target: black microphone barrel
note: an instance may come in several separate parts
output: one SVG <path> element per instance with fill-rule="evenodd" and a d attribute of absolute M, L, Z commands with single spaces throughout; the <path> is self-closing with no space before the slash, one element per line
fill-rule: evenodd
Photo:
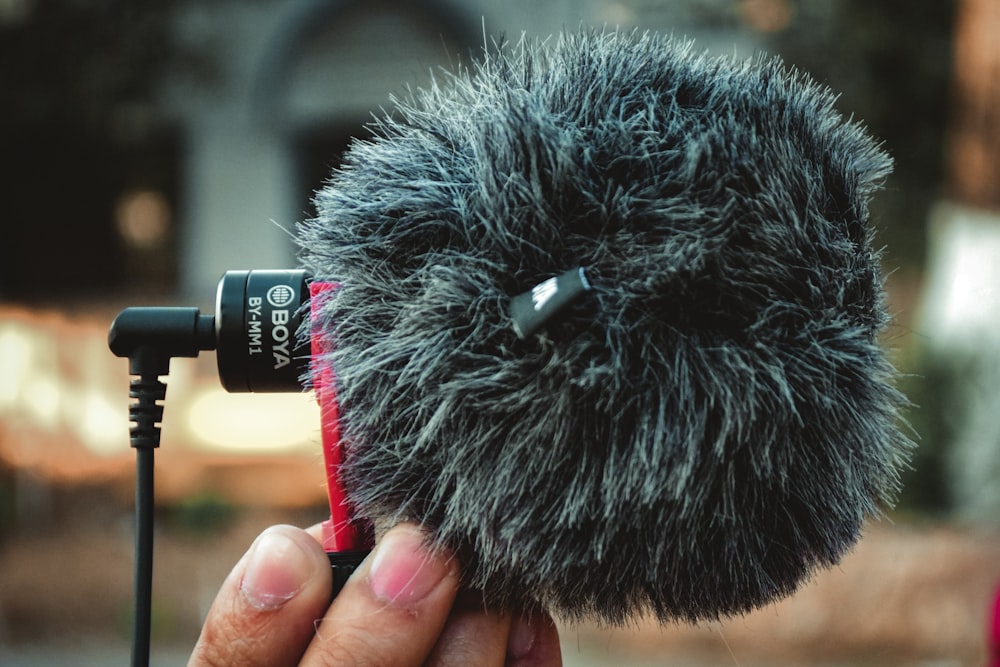
<path fill-rule="evenodd" d="M 220 381 L 226 390 L 232 392 L 294 392 L 303 390 L 303 382 L 309 367 L 309 340 L 298 336 L 304 319 L 308 319 L 308 274 L 302 270 L 256 270 L 227 271 L 219 282 L 216 305 L 217 361 Z"/>

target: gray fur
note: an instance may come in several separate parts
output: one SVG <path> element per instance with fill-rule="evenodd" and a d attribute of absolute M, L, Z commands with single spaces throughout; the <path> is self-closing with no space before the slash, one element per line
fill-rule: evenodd
<path fill-rule="evenodd" d="M 436 542 L 458 551 L 468 585 L 484 589 L 490 602 L 512 608 L 542 606 L 564 616 L 621 623 L 648 611 L 662 619 L 701 619 L 742 612 L 787 594 L 819 567 L 836 563 L 858 538 L 864 520 L 892 500 L 910 443 L 896 428 L 900 395 L 891 387 L 894 373 L 876 339 L 885 324 L 879 256 L 871 247 L 867 202 L 892 165 L 864 130 L 835 112 L 833 94 L 773 59 L 744 62 L 695 55 L 688 44 L 653 35 L 580 33 L 546 44 L 493 49 L 476 67 L 419 92 L 374 125 L 375 139 L 355 142 L 342 166 L 317 197 L 318 216 L 299 231 L 303 262 L 317 277 L 343 284 L 322 315 L 331 338 L 347 452 L 344 477 L 361 516 L 377 520 L 415 519 L 432 528 Z M 563 318 L 523 342 L 517 338 L 507 313 L 509 298 L 575 266 L 586 267 L 594 289 Z"/>

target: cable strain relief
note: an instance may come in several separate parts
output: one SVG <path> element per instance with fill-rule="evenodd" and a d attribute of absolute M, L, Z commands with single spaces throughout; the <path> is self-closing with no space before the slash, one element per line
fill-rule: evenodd
<path fill-rule="evenodd" d="M 158 448 L 160 444 L 160 426 L 163 415 L 163 406 L 157 403 L 165 398 L 166 390 L 166 384 L 160 381 L 156 375 L 144 375 L 131 380 L 129 396 L 135 401 L 129 406 L 129 417 L 133 425 L 130 429 L 130 443 L 133 448 Z"/>

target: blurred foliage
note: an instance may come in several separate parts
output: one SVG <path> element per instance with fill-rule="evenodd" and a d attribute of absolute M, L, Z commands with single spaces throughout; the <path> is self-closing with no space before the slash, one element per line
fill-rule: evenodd
<path fill-rule="evenodd" d="M 885 192 L 877 197 L 873 211 L 876 225 L 880 228 L 880 240 L 887 245 L 887 262 L 893 266 L 922 266 L 927 251 L 926 226 L 929 208 L 944 190 L 944 139 L 948 116 L 955 0 L 794 0 L 790 26 L 772 36 L 769 43 L 785 58 L 840 94 L 840 110 L 863 121 L 875 136 L 881 139 L 896 163 Z"/>
<path fill-rule="evenodd" d="M 167 73 L 184 66 L 199 67 L 208 59 L 193 47 L 178 44 L 174 16 L 180 0 L 149 0 L 139 3 L 126 0 L 11 0 L 0 5 L 0 162 L 7 179 L 18 186 L 7 191 L 0 215 L 5 232 L 0 249 L 0 298 L 33 303 L 102 293 L 122 286 L 124 251 L 114 226 L 116 202 L 125 189 L 146 187 L 166 191 L 175 187 L 176 139 L 157 103 L 158 89 Z M 57 270 L 38 271 L 37 264 L 42 263 Z"/>
<path fill-rule="evenodd" d="M 946 516 L 955 509 L 955 500 L 950 490 L 948 450 L 954 439 L 964 413 L 961 404 L 968 369 L 974 362 L 957 363 L 952 357 L 946 358 L 939 355 L 925 355 L 918 363 L 914 373 L 903 376 L 900 388 L 910 399 L 912 407 L 906 414 L 907 425 L 903 427 L 916 433 L 917 445 L 909 466 L 902 473 L 903 486 L 899 499 L 899 509 L 933 516 Z"/>
<path fill-rule="evenodd" d="M 154 593 L 150 605 L 150 637 L 154 643 L 159 644 L 178 640 L 182 623 L 180 617 L 182 612 L 162 599 Z M 121 606 L 114 615 L 114 632 L 124 642 L 130 640 L 133 632 L 134 602 L 130 601 L 126 604 Z"/>
<path fill-rule="evenodd" d="M 5 539 L 14 530 L 16 519 L 16 490 L 14 472 L 4 460 L 0 459 L 0 545 L 2 545 Z"/>
<path fill-rule="evenodd" d="M 174 37 L 172 17 L 179 0 L 146 0 L 140 3 L 123 0 L 21 0 L 13 3 L 24 7 L 18 12 L 0 14 L 0 132 L 15 132 L 30 128 L 67 127 L 100 135 L 112 132 L 112 127 L 129 106 L 151 105 L 162 75 L 180 61 L 193 59 L 196 54 L 180 51 Z"/>
<path fill-rule="evenodd" d="M 205 491 L 183 499 L 178 503 L 164 509 L 164 522 L 169 528 L 196 538 L 210 537 L 228 527 L 238 516 L 238 508 L 221 495 L 210 491 Z"/>

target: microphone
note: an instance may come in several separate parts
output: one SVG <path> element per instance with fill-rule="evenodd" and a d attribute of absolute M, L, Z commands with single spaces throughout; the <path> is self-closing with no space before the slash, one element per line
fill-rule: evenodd
<path fill-rule="evenodd" d="M 340 475 L 357 515 L 378 525 L 412 519 L 430 528 L 434 544 L 458 554 L 467 586 L 483 590 L 487 603 L 620 624 L 643 615 L 694 621 L 741 613 L 789 594 L 818 569 L 835 564 L 859 538 L 864 522 L 892 504 L 911 444 L 897 424 L 905 399 L 894 387 L 895 372 L 878 340 L 887 323 L 879 251 L 873 248 L 868 203 L 891 170 L 891 160 L 861 125 L 838 114 L 833 93 L 775 59 L 734 60 L 695 53 L 690 43 L 650 34 L 581 32 L 547 43 L 500 44 L 472 67 L 417 92 L 372 124 L 373 138 L 355 142 L 316 200 L 317 214 L 297 231 L 303 267 L 316 279 L 340 285 L 313 313 L 313 331 L 327 350 L 314 363 L 335 378 L 343 453 Z"/>

